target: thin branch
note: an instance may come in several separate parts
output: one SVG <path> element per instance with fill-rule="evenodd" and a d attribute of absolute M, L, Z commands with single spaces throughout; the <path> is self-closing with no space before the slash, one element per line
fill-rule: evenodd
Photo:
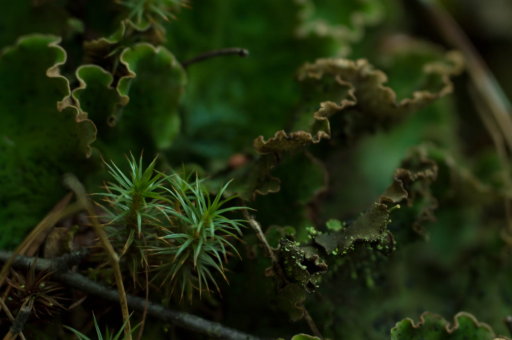
<path fill-rule="evenodd" d="M 243 209 L 244 218 L 247 220 L 256 233 L 257 237 L 266 249 L 268 253 L 272 260 L 273 267 L 276 274 L 283 282 L 286 285 L 290 283 L 288 278 L 280 265 L 274 252 L 270 246 L 258 222 L 248 213 L 247 209 Z M 305 306 L 301 303 L 300 307 L 303 311 L 305 320 L 308 324 L 313 334 L 321 339 L 324 339 L 310 315 L 307 310 Z M 242 206 L 246 206 L 242 199 L 241 201 Z"/>
<path fill-rule="evenodd" d="M 209 321 L 193 315 L 177 311 L 167 308 L 162 305 L 149 301 L 147 307 L 147 315 L 154 318 L 216 339 L 237 340 L 262 340 L 261 338 L 234 330 L 217 323 Z M 106 300 L 119 303 L 120 299 L 119 292 L 96 282 L 76 272 L 71 271 L 61 272 L 56 271 L 52 276 L 52 280 L 60 282 L 70 287 L 78 289 L 84 292 Z M 126 294 L 126 300 L 129 307 L 133 310 L 144 312 L 146 303 L 146 299 Z M 18 256 L 12 265 L 16 267 L 28 268 L 29 265 L 33 264 L 35 259 L 32 257 Z M 52 267 L 52 260 L 46 259 L 39 259 L 35 265 L 36 272 Z M 0 261 L 5 262 L 12 256 L 12 252 L 0 250 Z"/>
<path fill-rule="evenodd" d="M 221 56 L 232 55 L 237 55 L 240 57 L 244 58 L 249 55 L 249 51 L 245 49 L 241 48 L 225 48 L 221 49 L 210 51 L 197 56 L 182 63 L 183 68 L 186 68 L 192 64 L 208 59 L 215 57 Z"/>
<path fill-rule="evenodd" d="M 64 179 L 64 184 L 74 191 L 77 197 L 77 199 L 87 211 L 96 234 L 99 238 L 102 245 L 108 257 L 113 270 L 119 295 L 119 299 L 123 320 L 125 324 L 124 331 L 125 339 L 132 340 L 130 319 L 130 315 L 126 298 L 126 293 L 124 287 L 123 279 L 119 263 L 119 258 L 117 254 L 114 250 L 105 232 L 101 226 L 96 216 L 96 213 L 92 205 L 86 196 L 85 190 L 77 178 L 71 174 L 67 174 Z"/>

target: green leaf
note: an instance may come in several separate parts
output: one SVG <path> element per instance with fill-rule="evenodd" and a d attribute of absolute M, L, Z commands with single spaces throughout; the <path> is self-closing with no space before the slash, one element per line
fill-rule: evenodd
<path fill-rule="evenodd" d="M 410 319 L 405 319 L 398 323 L 391 331 L 391 340 L 416 340 L 423 339 L 427 340 L 448 339 L 463 339 L 492 340 L 496 338 L 494 332 L 487 324 L 479 323 L 475 317 L 469 313 L 461 312 L 455 315 L 453 324 L 450 323 L 441 316 L 430 312 L 425 312 L 420 316 L 420 321 L 416 324 Z"/>
<path fill-rule="evenodd" d="M 303 101 L 296 113 L 296 123 L 289 134 L 282 130 L 277 132 L 274 137 L 266 140 L 261 136 L 253 141 L 254 150 L 263 155 L 257 162 L 245 167 L 253 171 L 250 175 L 255 183 L 244 191 L 239 191 L 241 197 L 246 198 L 262 191 L 258 188 L 272 185 L 270 190 L 266 189 L 262 194 L 279 191 L 279 180 L 269 174 L 285 152 L 294 152 L 312 144 L 318 143 L 323 139 L 332 139 L 330 118 L 334 119 L 336 125 L 335 136 L 347 138 L 380 128 L 387 128 L 405 119 L 411 114 L 452 91 L 452 84 L 448 77 L 461 73 L 462 67 L 462 58 L 458 53 L 450 52 L 446 54 L 436 54 L 423 60 L 421 73 L 425 79 L 410 97 L 397 102 L 395 93 L 392 88 L 384 86 L 388 78 L 383 72 L 376 70 L 365 60 L 352 61 L 347 59 L 319 59 L 313 64 L 306 64 L 299 70 L 298 77 L 303 86 Z M 252 183 L 241 169 L 237 171 L 246 187 Z M 313 111 L 319 104 L 320 108 L 315 112 Z M 264 165 L 256 168 L 257 164 Z"/>
<path fill-rule="evenodd" d="M 128 97 L 121 96 L 116 89 L 112 87 L 113 79 L 112 75 L 99 66 L 93 65 L 85 65 L 79 67 L 76 72 L 76 77 L 80 84 L 79 87 L 73 90 L 73 97 L 76 101 L 82 113 L 94 122 L 98 129 L 98 134 L 99 142 L 108 143 L 114 142 L 111 136 L 113 127 L 118 123 L 119 112 L 128 102 Z"/>
<path fill-rule="evenodd" d="M 108 159 L 113 159 L 115 163 L 122 164 L 121 156 L 129 151 L 137 155 L 143 150 L 151 155 L 155 154 L 160 150 L 170 146 L 180 128 L 180 121 L 177 110 L 186 82 L 185 72 L 171 53 L 162 47 L 156 48 L 148 44 L 140 44 L 124 49 L 119 59 L 127 67 L 128 74 L 120 79 L 116 89 L 111 86 L 113 79 L 112 75 L 98 66 L 94 65 L 81 66 L 76 72 L 81 85 L 73 91 L 73 95 L 81 111 L 87 115 L 98 127 L 98 139 L 94 146 Z"/>
<path fill-rule="evenodd" d="M 354 61 L 346 59 L 318 59 L 314 64 L 307 63 L 298 71 L 298 78 L 303 83 L 304 101 L 298 113 L 299 118 L 296 124 L 295 132 L 288 134 L 283 130 L 277 132 L 274 137 L 265 141 L 262 135 L 254 140 L 253 144 L 256 151 L 261 154 L 289 152 L 310 144 L 319 142 L 323 139 L 331 138 L 331 129 L 329 120 L 333 115 L 342 116 L 337 118 L 343 125 L 335 127 L 342 133 L 348 135 L 388 127 L 401 121 L 414 112 L 452 91 L 453 86 L 448 77 L 461 73 L 463 64 L 462 56 L 455 52 L 448 52 L 444 58 L 432 60 L 423 65 L 423 70 L 427 78 L 433 78 L 426 82 L 426 88 L 417 89 L 410 97 L 396 103 L 396 94 L 392 88 L 384 86 L 388 79 L 382 71 L 377 70 L 365 60 Z M 319 105 L 320 109 L 314 112 L 311 111 Z M 429 86 L 433 81 L 436 86 Z"/>
<path fill-rule="evenodd" d="M 195 5 L 193 10 L 182 10 L 178 21 L 166 24 L 168 31 L 167 47 L 174 52 L 180 60 L 187 60 L 205 52 L 228 46 L 236 46 L 248 49 L 250 53 L 248 58 L 233 56 L 211 59 L 190 66 L 189 83 L 183 107 L 185 113 L 183 134 L 178 137 L 172 151 L 174 159 L 187 161 L 193 157 L 197 157 L 227 161 L 233 153 L 250 151 L 249 141 L 260 134 L 269 135 L 286 125 L 292 114 L 291 109 L 297 101 L 297 86 L 289 80 L 297 68 L 306 60 L 313 60 L 319 56 L 331 56 L 336 48 L 330 39 L 297 37 L 297 28 L 300 23 L 300 6 L 296 0 L 271 1 L 267 0 L 245 3 L 234 0 L 214 0 Z M 224 22 L 237 29 L 227 31 Z M 222 129 L 211 128 L 222 125 Z"/>
<path fill-rule="evenodd" d="M 182 67 L 171 53 L 164 47 L 154 47 L 149 44 L 142 43 L 124 50 L 120 58 L 121 62 L 126 65 L 130 74 L 119 80 L 118 90 L 121 95 L 130 97 L 130 101 L 123 111 L 125 122 L 124 128 L 127 133 L 148 135 L 157 149 L 161 149 L 169 147 L 179 131 L 180 127 L 180 121 L 177 110 L 186 82 L 186 76 Z M 141 117 L 147 118 L 141 121 Z"/>
<path fill-rule="evenodd" d="M 20 38 L 15 46 L 3 50 L 0 55 L 0 115 L 2 119 L 0 126 L 0 165 L 0 192 L 9 194 L 0 196 L 0 219 L 3 223 L 4 236 L 0 239 L 0 248 L 11 247 L 20 242 L 25 233 L 32 229 L 66 193 L 61 183 L 61 176 L 68 171 L 81 176 L 86 172 L 92 171 L 94 162 L 87 160 L 91 152 L 90 145 L 95 139 L 96 129 L 93 123 L 78 112 L 76 108 L 70 105 L 70 92 L 68 80 L 59 74 L 59 66 L 66 62 L 66 52 L 59 46 L 60 38 L 49 35 L 32 35 Z"/>

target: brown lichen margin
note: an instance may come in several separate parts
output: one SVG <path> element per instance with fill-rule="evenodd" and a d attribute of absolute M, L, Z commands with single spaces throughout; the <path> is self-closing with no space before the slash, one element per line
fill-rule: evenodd
<path fill-rule="evenodd" d="M 488 324 L 479 322 L 476 317 L 469 313 L 465 312 L 459 312 L 454 316 L 454 320 L 453 327 L 451 327 L 451 323 L 449 322 L 446 324 L 445 329 L 448 334 L 452 334 L 456 330 L 459 328 L 459 324 L 458 317 L 464 316 L 469 317 L 475 324 L 478 328 L 482 327 L 487 328 L 492 335 L 495 340 L 499 339 L 502 340 L 511 340 L 501 335 L 497 338 L 492 328 Z M 396 323 L 396 326 L 390 331 L 391 333 L 396 330 L 398 326 L 401 322 L 405 320 L 409 320 L 413 328 L 418 329 L 425 324 L 425 316 L 430 315 L 441 318 L 441 319 L 446 320 L 441 315 L 427 311 L 420 315 L 420 320 L 416 325 L 411 318 L 406 318 Z"/>
<path fill-rule="evenodd" d="M 82 115 L 81 112 L 74 104 L 70 87 L 69 80 L 60 74 L 60 66 L 64 64 L 67 60 L 67 52 L 59 45 L 62 40 L 61 38 L 53 35 L 36 34 L 32 34 L 20 37 L 12 48 L 17 48 L 22 41 L 28 38 L 40 36 L 41 37 L 53 37 L 53 41 L 48 44 L 48 48 L 54 48 L 62 52 L 62 56 L 61 60 L 56 61 L 54 65 L 47 69 L 46 74 L 49 78 L 61 78 L 66 81 L 68 94 L 61 101 L 56 104 L 59 112 L 68 107 L 72 107 L 76 112 L 76 122 L 79 124 L 85 122 L 89 122 L 94 128 L 94 138 L 89 140 L 85 141 L 87 151 L 85 155 L 88 158 L 91 154 L 91 144 L 96 140 L 97 128 L 93 122 Z"/>
<path fill-rule="evenodd" d="M 86 64 L 78 67 L 75 73 L 77 79 L 79 83 L 79 86 L 73 90 L 71 95 L 71 99 L 74 103 L 74 106 L 79 110 L 79 114 L 86 118 L 88 117 L 88 113 L 82 110 L 79 99 L 75 96 L 75 92 L 79 90 L 84 90 L 88 87 L 86 83 L 79 74 L 79 71 L 84 68 L 97 68 L 102 72 L 106 74 L 110 75 L 110 82 L 106 86 L 107 90 L 112 90 L 115 88 L 113 86 L 114 78 L 112 74 L 101 67 L 97 65 L 91 64 Z M 116 91 L 119 96 L 119 100 L 118 105 L 123 107 L 127 105 L 129 101 L 129 97 L 120 95 L 116 88 Z M 109 126 L 114 127 L 117 119 L 115 111 L 107 117 L 107 122 Z"/>

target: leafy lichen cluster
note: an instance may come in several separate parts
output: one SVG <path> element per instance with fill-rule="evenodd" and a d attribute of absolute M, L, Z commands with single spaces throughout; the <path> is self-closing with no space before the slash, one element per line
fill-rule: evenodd
<path fill-rule="evenodd" d="M 391 339 L 493 339 L 496 333 L 467 312 L 473 313 L 503 335 L 507 330 L 501 319 L 508 315 L 512 298 L 510 206 L 511 191 L 508 129 L 512 124 L 506 113 L 510 105 L 474 50 L 465 43 L 454 50 L 443 47 L 435 31 L 450 37 L 450 21 L 435 1 L 367 0 L 266 0 L 247 2 L 232 0 L 37 0 L 0 3 L 0 249 L 17 249 L 25 255 L 53 258 L 102 242 L 106 251 L 96 249 L 72 272 L 95 284 L 126 286 L 126 296 L 148 299 L 144 305 L 130 320 L 143 318 L 140 339 L 217 337 L 311 339 L 341 339 L 380 339 L 391 334 Z M 509 36 L 506 20 L 488 20 L 490 8 L 502 9 L 504 18 L 511 13 L 504 4 L 443 1 L 455 16 L 470 13 L 472 20 L 461 19 L 472 41 L 488 49 L 485 56 L 509 95 Z M 2 270 L 12 290 L 5 293 L 8 306 L 17 315 L 25 306 L 51 312 L 55 299 L 49 271 L 38 275 L 31 268 L 26 276 Z M 59 318 L 41 317 L 55 324 L 46 328 L 29 318 L 28 338 L 65 338 L 61 325 L 84 317 L 73 309 Z M 70 289 L 65 295 L 87 312 L 111 309 L 91 292 L 86 301 Z M 70 172 L 93 194 L 94 207 L 75 190 L 76 201 L 66 185 Z M 417 325 L 409 319 L 429 310 L 447 316 L 456 315 L 453 324 L 436 314 L 424 313 Z M 146 317 L 148 306 L 158 300 L 156 318 Z M 9 315 L 1 315 L 0 330 L 10 331 Z M 426 23 L 427 11 L 440 21 L 433 25 Z M 122 309 L 125 327 L 130 328 L 127 311 Z M 89 321 L 102 330 L 101 317 Z M 164 317 L 174 305 L 182 311 Z"/>

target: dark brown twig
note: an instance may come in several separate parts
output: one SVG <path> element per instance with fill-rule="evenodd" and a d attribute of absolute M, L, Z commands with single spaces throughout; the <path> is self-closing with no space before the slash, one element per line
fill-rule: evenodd
<path fill-rule="evenodd" d="M 232 340 L 261 340 L 261 338 L 241 332 L 231 328 L 226 327 L 218 323 L 212 322 L 193 315 L 173 310 L 149 301 L 147 307 L 147 315 L 149 316 L 204 335 L 210 338 Z M 52 275 L 52 279 L 73 288 L 75 288 L 108 301 L 119 303 L 119 292 L 96 282 L 76 272 L 67 271 L 65 272 L 56 272 Z M 143 312 L 146 305 L 146 299 L 126 294 L 126 300 L 129 307 L 133 310 Z M 20 267 L 25 268 L 34 263 L 34 257 L 18 256 L 13 263 L 13 267 Z M 40 271 L 52 266 L 52 261 L 47 259 L 38 259 L 36 266 L 36 271 Z M 12 252 L 0 250 L 0 262 L 5 262 L 12 256 Z"/>
<path fill-rule="evenodd" d="M 249 55 L 249 51 L 245 49 L 241 48 L 225 48 L 211 51 L 199 55 L 182 63 L 183 68 L 186 68 L 192 64 L 208 59 L 215 57 L 221 56 L 232 55 L 237 55 L 240 57 L 244 58 Z"/>

